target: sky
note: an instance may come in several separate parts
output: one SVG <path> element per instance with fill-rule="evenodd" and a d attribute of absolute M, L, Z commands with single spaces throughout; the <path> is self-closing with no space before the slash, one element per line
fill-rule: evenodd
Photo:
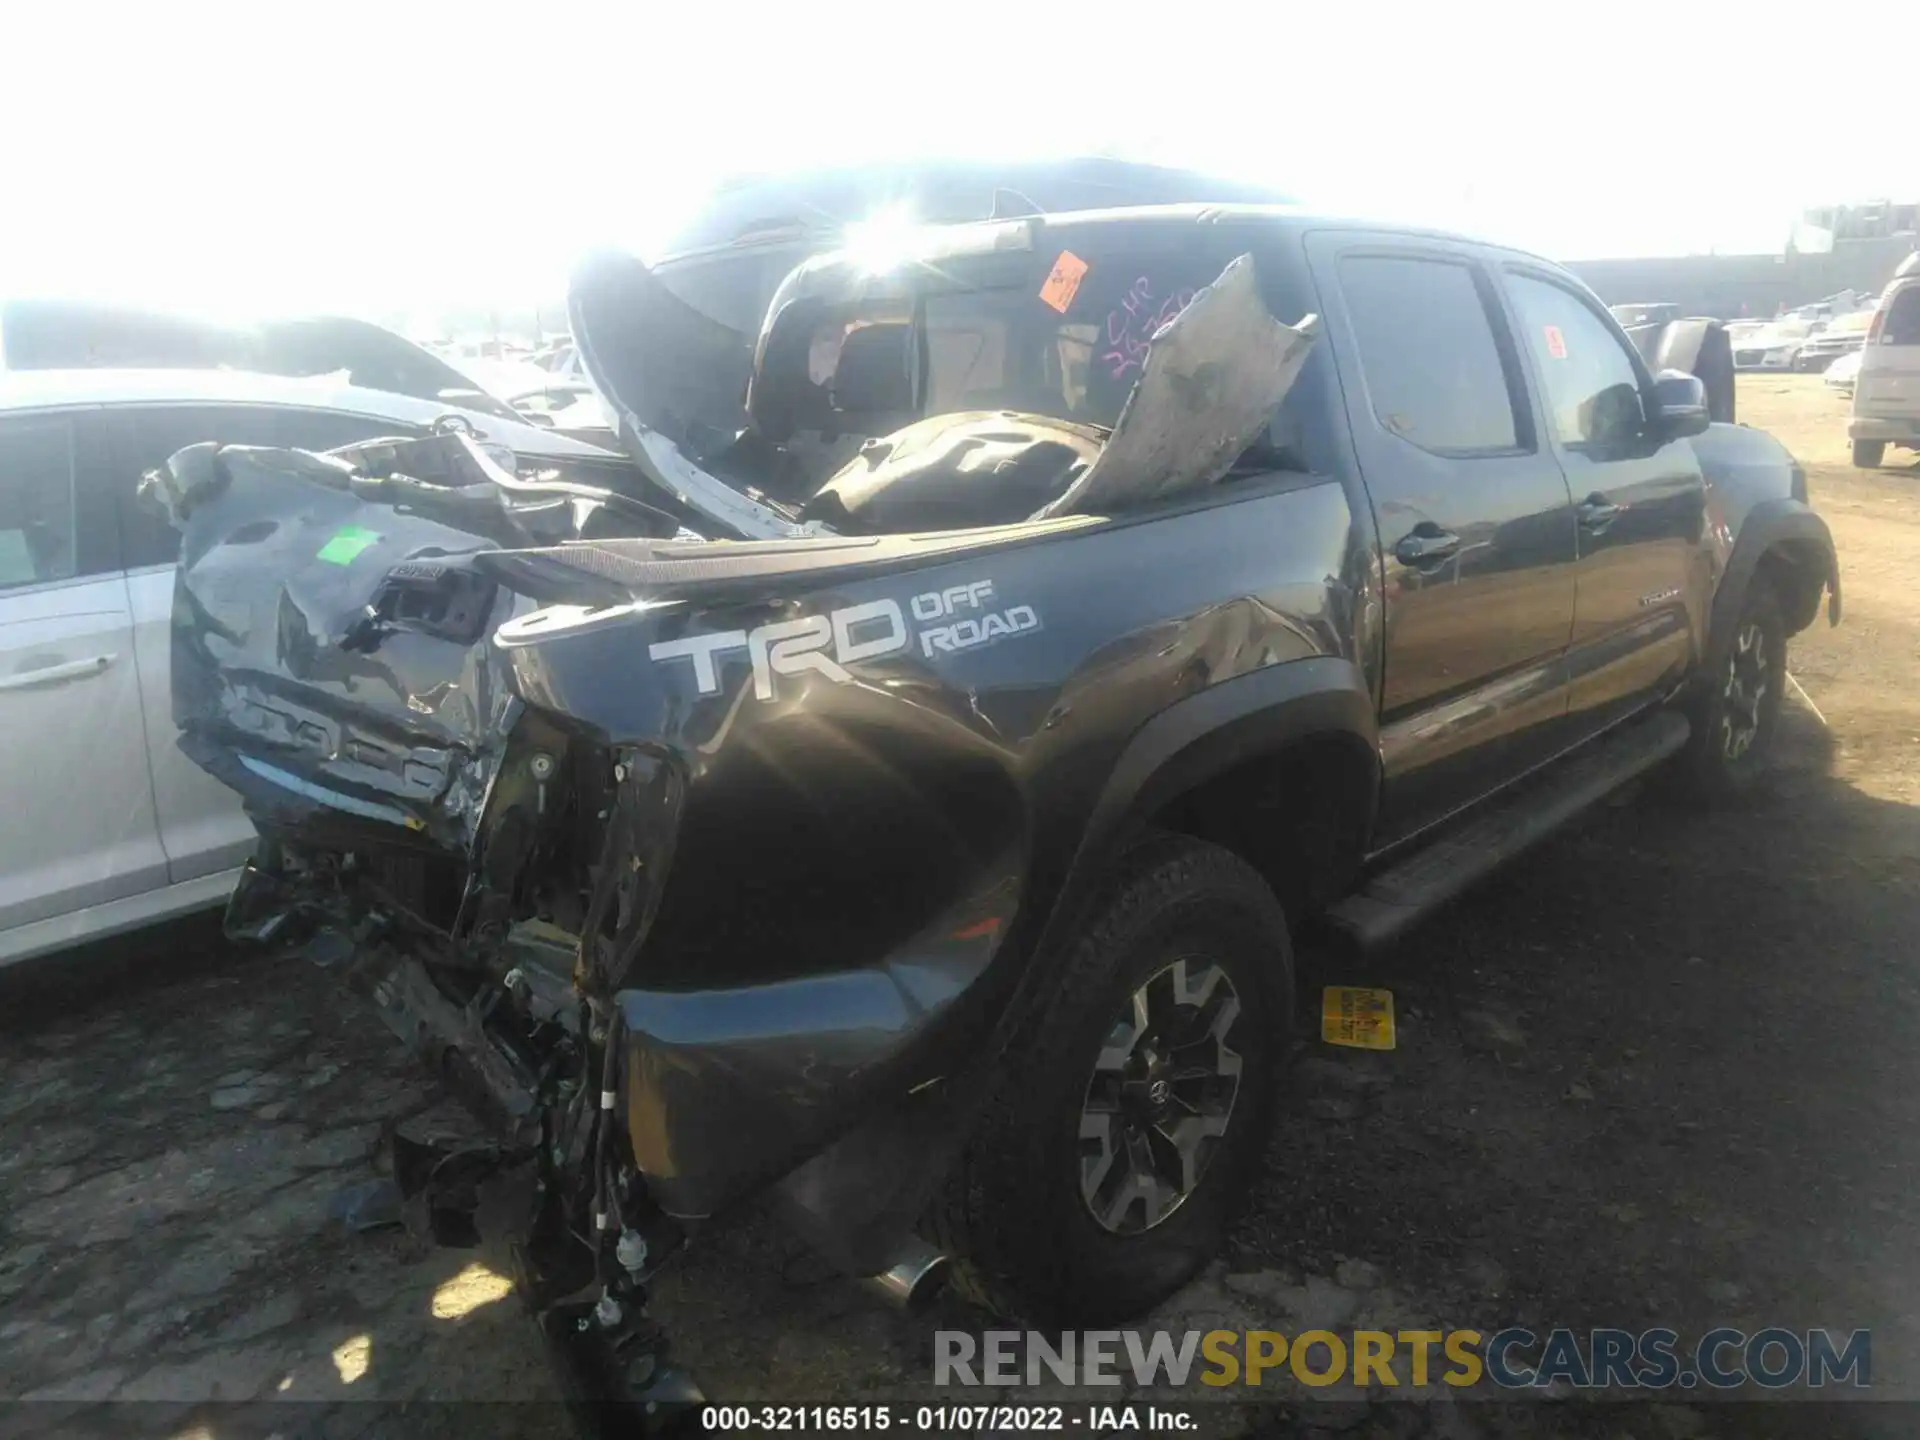
<path fill-rule="evenodd" d="M 486 302 L 512 307 L 561 296 L 571 260 L 597 243 L 655 244 L 722 174 L 935 155 L 1118 154 L 1270 183 L 1315 207 L 1459 228 L 1560 258 L 1778 249 L 1802 206 L 1873 198 L 1920 199 L 1920 150 L 1909 59 L 1875 80 L 1876 54 L 1908 53 L 1920 34 L 1920 6 L 1712 0 L 1334 5 L 1074 5 L 1060 1 L 785 5 L 695 4 L 663 16 L 660 4 L 306 3 L 91 5 L 67 1 L 10 11 L 0 72 L 0 294 L 94 294 L 234 315 L 309 308 L 375 314 Z"/>

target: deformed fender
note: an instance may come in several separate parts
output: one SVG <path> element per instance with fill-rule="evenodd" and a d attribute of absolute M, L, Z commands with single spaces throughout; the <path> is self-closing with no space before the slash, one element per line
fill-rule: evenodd
<path fill-rule="evenodd" d="M 1720 647 L 1727 643 L 1756 570 L 1768 552 L 1783 544 L 1813 547 L 1822 558 L 1824 568 L 1820 577 L 1827 591 L 1829 624 L 1838 625 L 1843 611 L 1837 557 L 1829 529 L 1824 520 L 1805 503 L 1790 497 L 1777 497 L 1756 504 L 1745 517 L 1712 603 L 1709 636 L 1709 674 L 1721 656 Z"/>
<path fill-rule="evenodd" d="M 1373 701 L 1360 668 L 1342 657 L 1318 656 L 1278 663 L 1213 685 L 1164 708 L 1141 726 L 1121 752 L 1091 812 L 1065 881 L 1053 902 L 1012 1001 L 1005 1007 L 993 1042 L 976 1051 L 967 1068 L 869 1118 L 779 1182 L 775 1190 L 783 1213 L 826 1257 L 849 1274 L 877 1270 L 905 1235 L 933 1185 L 965 1141 L 997 1056 L 1033 998 L 1048 983 L 1048 963 L 1097 893 L 1114 860 L 1148 819 L 1167 803 L 1240 765 L 1314 736 L 1345 735 L 1377 757 L 1377 729 Z M 1380 783 L 1377 763 L 1368 775 L 1365 793 L 1354 797 L 1370 825 Z"/>
<path fill-rule="evenodd" d="M 1358 664 L 1341 657 L 1318 655 L 1267 667 L 1207 688 L 1158 712 L 1137 731 L 1118 759 L 1092 811 L 1067 878 L 1040 939 L 1038 953 L 1046 953 L 1092 897 L 1110 863 L 1140 823 L 1179 796 L 1249 760 L 1278 753 L 1297 741 L 1328 734 L 1348 734 L 1378 757 L 1377 719 L 1372 696 Z M 1369 832 L 1378 797 L 1379 771 L 1376 762 L 1365 794 L 1354 799 L 1365 808 Z"/>

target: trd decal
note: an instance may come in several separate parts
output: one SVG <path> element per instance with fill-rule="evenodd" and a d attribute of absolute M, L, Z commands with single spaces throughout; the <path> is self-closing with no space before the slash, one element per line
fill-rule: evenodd
<path fill-rule="evenodd" d="M 882 599 L 799 619 L 774 622 L 751 629 L 708 633 L 650 645 L 648 653 L 653 661 L 690 660 L 697 689 L 703 696 L 720 692 L 718 655 L 744 649 L 752 670 L 754 695 L 763 702 L 776 698 L 778 677 L 813 673 L 842 684 L 852 680 L 847 665 L 916 648 L 923 656 L 966 651 L 1041 628 L 1036 610 L 1025 604 L 995 610 L 993 582 L 982 580 L 912 596 L 907 607 L 919 625 L 917 644 L 901 605 L 893 599 Z"/>

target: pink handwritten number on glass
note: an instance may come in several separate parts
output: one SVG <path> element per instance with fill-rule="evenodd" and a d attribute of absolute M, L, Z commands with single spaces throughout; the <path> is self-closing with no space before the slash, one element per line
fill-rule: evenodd
<path fill-rule="evenodd" d="M 1136 279 L 1118 306 L 1107 314 L 1105 330 L 1109 348 L 1101 355 L 1113 380 L 1123 378 L 1129 371 L 1143 367 L 1153 334 L 1179 314 L 1193 298 L 1195 291 L 1190 288 L 1181 289 L 1157 305 L 1153 303 L 1150 280 L 1143 276 Z"/>

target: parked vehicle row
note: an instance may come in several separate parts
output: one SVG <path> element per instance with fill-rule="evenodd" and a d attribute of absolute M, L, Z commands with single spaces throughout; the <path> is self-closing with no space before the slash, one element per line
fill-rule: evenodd
<path fill-rule="evenodd" d="M 1818 374 L 1843 356 L 1856 353 L 1864 346 L 1874 311 L 1867 309 L 1837 316 L 1809 334 L 1795 358 L 1795 370 Z"/>
<path fill-rule="evenodd" d="M 1857 350 L 1865 343 L 1871 311 L 1860 311 L 1827 320 L 1790 316 L 1767 322 L 1736 321 L 1729 325 L 1736 367 L 1743 370 L 1774 370 L 1796 372 L 1820 372 L 1841 356 Z"/>

